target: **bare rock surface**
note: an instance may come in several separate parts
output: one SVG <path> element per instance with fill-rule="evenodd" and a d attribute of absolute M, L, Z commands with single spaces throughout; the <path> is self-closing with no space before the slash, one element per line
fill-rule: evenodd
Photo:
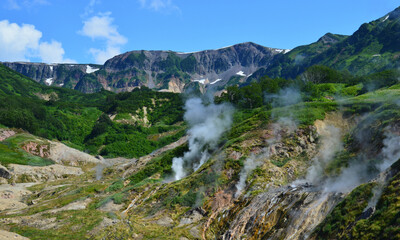
<path fill-rule="evenodd" d="M 92 202 L 92 199 L 88 198 L 82 201 L 79 201 L 73 202 L 63 207 L 55 209 L 53 209 L 47 212 L 54 213 L 60 212 L 62 211 L 77 210 L 81 210 L 86 209 L 89 203 Z"/>
<path fill-rule="evenodd" d="M 161 226 L 168 227 L 174 226 L 173 225 L 174 221 L 169 217 L 167 216 L 165 216 L 155 221 L 155 223 Z"/>
<path fill-rule="evenodd" d="M 0 240 L 29 240 L 29 238 L 24 237 L 16 233 L 10 232 L 4 230 L 0 230 Z"/>
<path fill-rule="evenodd" d="M 15 131 L 7 129 L 0 129 L 0 141 L 3 141 L 12 136 L 16 134 Z"/>
<path fill-rule="evenodd" d="M 16 180 L 26 181 L 31 182 L 39 182 L 43 181 L 54 180 L 64 178 L 69 175 L 80 175 L 84 173 L 81 168 L 75 167 L 65 166 L 57 164 L 46 166 L 41 167 L 24 165 L 13 164 L 9 164 L 8 168 L 13 175 Z"/>
<path fill-rule="evenodd" d="M 23 198 L 32 193 L 26 188 L 34 185 L 34 183 L 20 183 L 18 184 L 12 185 L 8 184 L 4 184 L 0 185 L 0 212 L 13 210 L 13 211 L 22 209 L 27 207 L 27 205 L 26 204 L 22 202 Z"/>
<path fill-rule="evenodd" d="M 75 149 L 69 147 L 59 142 L 51 142 L 50 147 L 50 153 L 49 158 L 57 163 L 67 165 L 76 166 L 84 164 L 92 163 L 96 164 L 100 162 L 100 160 L 88 154 Z"/>
<path fill-rule="evenodd" d="M 123 204 L 116 204 L 112 201 L 110 201 L 108 202 L 99 208 L 99 210 L 106 212 L 112 212 L 119 211 L 123 208 Z"/>

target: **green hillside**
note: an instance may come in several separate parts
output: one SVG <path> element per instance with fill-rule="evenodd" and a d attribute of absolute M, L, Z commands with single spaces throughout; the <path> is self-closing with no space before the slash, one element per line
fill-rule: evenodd
<path fill-rule="evenodd" d="M 45 86 L 38 83 L 1 65 L 0 66 L 0 124 L 12 128 L 20 128 L 38 136 L 53 140 L 57 140 L 82 150 L 86 150 L 93 154 L 99 154 L 99 148 L 103 149 L 101 154 L 105 156 L 114 156 L 137 157 L 147 154 L 158 148 L 175 140 L 183 134 L 181 125 L 173 126 L 182 120 L 182 101 L 179 95 L 171 93 L 160 93 L 144 88 L 135 90 L 129 93 L 117 94 L 103 90 L 93 94 L 84 94 L 74 90 Z M 150 136 L 168 132 L 158 141 L 154 141 Z M 113 115 L 117 118 L 112 122 L 109 117 Z M 145 117 L 142 108 L 147 108 Z M 126 121 L 122 121 L 125 117 L 131 118 Z M 142 122 L 143 118 L 146 118 L 146 123 Z"/>
<path fill-rule="evenodd" d="M 287 78 L 294 78 L 312 65 L 323 65 L 331 67 L 338 70 L 345 70 L 355 75 L 363 75 L 394 68 L 399 67 L 400 45 L 400 18 L 399 16 L 400 8 L 397 9 L 385 16 L 372 22 L 361 25 L 359 29 L 350 36 L 346 36 L 328 33 L 316 42 L 309 45 L 296 47 L 287 54 L 278 55 L 268 68 L 260 70 L 256 75 L 260 75 L 265 74 L 272 77 L 281 76 Z"/>

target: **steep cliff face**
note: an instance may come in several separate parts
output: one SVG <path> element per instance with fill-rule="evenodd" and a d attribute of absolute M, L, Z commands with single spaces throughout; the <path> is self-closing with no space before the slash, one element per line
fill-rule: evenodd
<path fill-rule="evenodd" d="M 100 68 L 100 66 L 91 64 L 90 65 L 84 64 L 50 64 L 40 63 L 18 62 L 2 62 L 2 64 L 10 68 L 15 71 L 24 75 L 40 83 L 50 86 L 56 86 L 69 88 L 74 89 L 79 81 L 86 75 L 91 73 Z"/>

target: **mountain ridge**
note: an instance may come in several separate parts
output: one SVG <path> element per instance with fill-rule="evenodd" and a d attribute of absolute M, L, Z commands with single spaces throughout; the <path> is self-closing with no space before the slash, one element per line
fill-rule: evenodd
<path fill-rule="evenodd" d="M 347 71 L 354 75 L 363 75 L 388 69 L 399 67 L 398 58 L 400 54 L 400 25 L 399 21 L 400 11 L 399 7 L 380 18 L 362 25 L 350 36 L 328 33 L 319 38 L 316 42 L 289 50 L 266 47 L 252 42 L 245 42 L 217 49 L 211 49 L 187 53 L 168 50 L 136 50 L 125 52 L 106 61 L 104 65 L 86 64 L 51 64 L 29 63 L 2 63 L 5 65 L 43 84 L 75 89 L 87 93 L 98 92 L 103 88 L 107 90 L 117 92 L 130 91 L 137 87 L 144 86 L 157 90 L 174 92 L 199 91 L 203 93 L 210 89 L 214 91 L 222 91 L 228 86 L 246 83 L 256 80 L 265 75 L 273 77 L 295 78 L 312 65 L 323 65 L 342 71 Z M 98 71 L 88 71 L 89 67 Z"/>

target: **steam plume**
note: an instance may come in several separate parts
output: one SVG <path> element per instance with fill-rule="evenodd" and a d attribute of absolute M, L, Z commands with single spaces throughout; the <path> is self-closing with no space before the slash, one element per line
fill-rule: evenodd
<path fill-rule="evenodd" d="M 299 90 L 294 88 L 289 87 L 287 88 L 281 89 L 278 94 L 273 95 L 269 95 L 269 97 L 273 99 L 273 104 L 272 102 L 273 107 L 287 106 L 290 105 L 296 104 L 302 101 L 302 98 L 300 93 Z"/>
<path fill-rule="evenodd" d="M 251 156 L 246 159 L 244 163 L 244 167 L 241 169 L 239 181 L 236 185 L 236 189 L 235 198 L 239 197 L 246 185 L 246 181 L 249 174 L 259 166 L 262 165 L 263 161 L 269 158 L 271 154 L 270 148 L 274 148 L 274 144 L 275 144 L 281 140 L 284 134 L 289 134 L 296 130 L 297 126 L 295 122 L 292 118 L 286 117 L 277 119 L 279 120 L 276 123 L 272 124 L 273 132 L 273 137 L 267 141 L 268 146 L 262 150 L 262 152 L 258 155 L 251 154 Z"/>
<path fill-rule="evenodd" d="M 386 138 L 383 140 L 384 146 L 383 150 L 382 148 L 383 162 L 378 165 L 378 169 L 382 172 L 386 170 L 395 162 L 400 159 L 400 136 L 397 136 L 393 134 L 388 131 L 386 131 L 385 136 L 386 134 Z M 375 186 L 372 191 L 374 195 L 373 196 L 370 200 L 368 204 L 367 209 L 371 207 L 375 207 L 379 199 L 382 194 L 384 186 L 384 178 L 381 173 L 381 175 L 377 182 L 377 186 Z"/>
<path fill-rule="evenodd" d="M 230 127 L 232 123 L 232 119 L 233 109 L 230 105 L 224 104 L 217 105 L 213 103 L 205 106 L 200 98 L 193 98 L 186 101 L 185 108 L 186 111 L 184 117 L 185 121 L 187 121 L 190 127 L 188 131 L 189 139 L 189 151 L 185 153 L 183 157 L 175 158 L 173 160 L 172 168 L 174 172 L 174 179 L 179 180 L 187 175 L 187 169 L 191 168 L 195 171 L 210 158 L 209 150 L 213 150 L 217 145 L 218 141 L 224 132 L 226 132 Z"/>
<path fill-rule="evenodd" d="M 343 149 L 343 144 L 341 138 L 341 130 L 333 125 L 324 125 L 318 129 L 319 134 L 321 139 L 321 145 L 317 156 L 313 160 L 313 165 L 309 168 L 307 173 L 306 180 L 314 183 L 320 181 L 323 176 L 324 170 L 328 164 L 332 161 L 336 153 Z"/>
<path fill-rule="evenodd" d="M 324 185 L 324 191 L 350 191 L 355 187 L 365 182 L 370 180 L 377 175 L 377 172 L 383 172 L 389 168 L 392 164 L 400 158 L 400 136 L 394 135 L 389 130 L 385 130 L 385 138 L 383 141 L 384 146 L 379 157 L 380 161 L 376 163 L 372 164 L 373 169 L 374 168 L 378 170 L 371 173 L 371 164 L 368 164 L 369 160 L 368 156 L 361 155 L 357 157 L 357 161 L 352 162 L 347 168 L 343 170 L 339 176 L 332 178 L 328 179 Z M 370 200 L 369 207 L 374 206 L 378 200 L 382 192 L 383 182 L 378 182 L 377 186 L 373 189 L 374 197 Z"/>
<path fill-rule="evenodd" d="M 262 159 L 264 158 L 268 158 L 269 156 L 269 152 L 267 149 L 263 149 L 263 154 L 256 156 L 253 154 L 245 160 L 244 165 L 245 166 L 241 169 L 239 182 L 236 185 L 236 189 L 235 198 L 239 197 L 246 185 L 246 180 L 249 174 L 255 169 L 262 164 Z"/>

